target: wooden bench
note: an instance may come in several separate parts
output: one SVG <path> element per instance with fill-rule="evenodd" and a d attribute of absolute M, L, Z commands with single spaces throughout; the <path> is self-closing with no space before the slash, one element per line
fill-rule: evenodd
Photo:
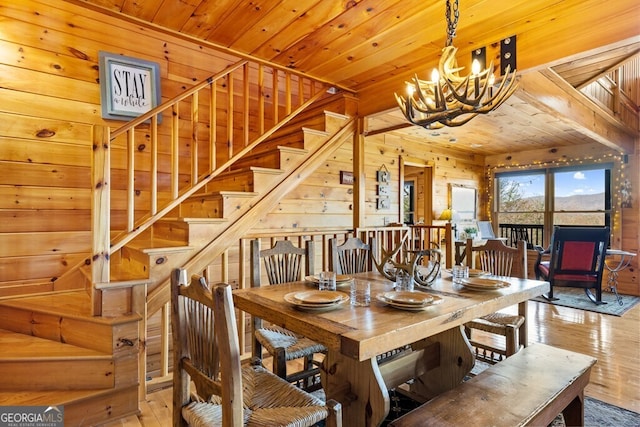
<path fill-rule="evenodd" d="M 584 389 L 589 382 L 590 370 L 597 360 L 591 357 L 542 344 L 533 344 L 501 362 L 490 367 L 471 379 L 427 402 L 389 424 L 394 427 L 437 426 L 460 426 L 464 425 L 505 427 L 522 426 L 546 426 L 553 421 L 556 416 L 562 412 L 567 426 L 584 426 Z"/>

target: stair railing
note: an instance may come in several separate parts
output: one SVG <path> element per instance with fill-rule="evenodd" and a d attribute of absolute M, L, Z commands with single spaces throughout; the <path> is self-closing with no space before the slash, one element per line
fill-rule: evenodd
<path fill-rule="evenodd" d="M 135 238 L 149 232 L 152 224 L 178 207 L 181 202 L 201 190 L 214 178 L 231 167 L 233 163 L 259 145 L 311 104 L 326 94 L 327 84 L 297 73 L 245 60 L 241 60 L 112 132 L 107 127 L 95 126 L 93 136 L 94 155 L 92 210 L 94 214 L 91 277 L 93 286 L 110 282 L 109 263 L 111 256 Z M 94 315 L 101 315 L 99 296 L 94 292 Z M 160 126 L 162 119 L 171 121 L 168 126 Z M 201 106 L 208 107 L 204 115 L 200 110 Z"/>

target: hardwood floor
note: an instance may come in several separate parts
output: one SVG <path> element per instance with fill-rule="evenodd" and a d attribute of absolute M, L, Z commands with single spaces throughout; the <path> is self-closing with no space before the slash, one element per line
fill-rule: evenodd
<path fill-rule="evenodd" d="M 611 316 L 536 302 L 529 302 L 529 341 L 543 343 L 594 356 L 599 360 L 592 371 L 590 382 L 585 391 L 585 395 L 640 413 L 640 305 L 635 306 L 622 317 Z M 146 402 L 141 403 L 141 414 L 104 425 L 104 427 L 124 426 L 129 427 L 167 427 L 171 425 L 172 389 L 165 389 L 149 394 Z"/>

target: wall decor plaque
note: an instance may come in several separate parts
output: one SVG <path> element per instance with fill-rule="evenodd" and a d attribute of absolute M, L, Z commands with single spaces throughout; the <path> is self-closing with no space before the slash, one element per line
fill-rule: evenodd
<path fill-rule="evenodd" d="M 160 87 L 159 64 L 153 62 L 100 51 L 99 56 L 99 72 L 101 92 L 102 117 L 106 119 L 129 120 L 147 112 L 158 106 L 161 102 Z"/>

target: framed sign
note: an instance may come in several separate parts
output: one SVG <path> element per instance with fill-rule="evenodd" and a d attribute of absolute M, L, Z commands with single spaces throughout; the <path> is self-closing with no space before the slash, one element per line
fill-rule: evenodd
<path fill-rule="evenodd" d="M 353 172 L 347 171 L 340 171 L 340 184 L 354 185 L 354 177 Z"/>
<path fill-rule="evenodd" d="M 102 117 L 106 119 L 127 120 L 137 117 L 149 111 L 159 105 L 161 101 L 159 69 L 159 64 L 152 62 L 120 55 L 99 51 L 99 72 L 101 91 Z"/>

